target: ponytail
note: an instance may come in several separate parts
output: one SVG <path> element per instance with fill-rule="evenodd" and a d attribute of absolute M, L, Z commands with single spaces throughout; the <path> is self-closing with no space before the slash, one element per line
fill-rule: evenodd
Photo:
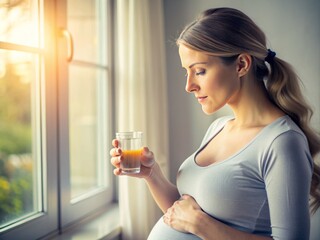
<path fill-rule="evenodd" d="M 310 152 L 314 159 L 320 150 L 320 136 L 312 130 L 309 123 L 312 116 L 313 112 L 309 105 L 306 102 L 301 92 L 299 79 L 290 65 L 281 59 L 275 57 L 269 64 L 271 70 L 266 83 L 266 87 L 268 91 L 270 99 L 283 111 L 291 117 L 304 133 L 308 141 Z M 310 193 L 312 198 L 310 204 L 312 214 L 320 207 L 320 168 L 314 161 L 314 169 L 312 177 L 311 188 Z"/>

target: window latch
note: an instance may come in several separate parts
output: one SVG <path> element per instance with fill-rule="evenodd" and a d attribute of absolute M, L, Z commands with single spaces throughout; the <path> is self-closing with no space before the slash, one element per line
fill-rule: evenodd
<path fill-rule="evenodd" d="M 61 36 L 62 36 L 66 38 L 67 42 L 67 50 L 68 48 L 67 57 L 67 61 L 70 62 L 73 60 L 74 50 L 73 39 L 71 34 L 68 30 L 64 29 L 62 29 L 60 30 Z"/>

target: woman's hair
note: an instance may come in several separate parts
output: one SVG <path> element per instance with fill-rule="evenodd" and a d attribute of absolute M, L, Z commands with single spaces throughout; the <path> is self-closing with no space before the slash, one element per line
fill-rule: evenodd
<path fill-rule="evenodd" d="M 299 126 L 307 137 L 310 150 L 313 159 L 320 150 L 320 140 L 319 135 L 312 130 L 309 123 L 313 112 L 309 105 L 306 102 L 301 92 L 300 85 L 300 81 L 293 69 L 289 64 L 277 57 L 272 56 L 270 61 L 270 53 L 266 46 L 266 39 L 265 35 L 259 27 L 246 15 L 238 10 L 230 8 L 217 8 L 205 10 L 199 18 L 184 28 L 177 41 L 178 45 L 182 44 L 195 50 L 219 57 L 226 63 L 234 61 L 238 55 L 244 52 L 250 54 L 252 58 L 252 67 L 256 77 L 259 80 L 265 80 L 265 84 L 270 100 L 275 104 L 283 111 L 292 118 L 295 123 Z M 311 204 L 312 212 L 315 212 L 320 205 L 320 193 L 319 189 L 320 183 L 320 168 L 315 163 L 310 192 L 312 197 Z M 267 59 L 270 67 L 265 63 Z"/>

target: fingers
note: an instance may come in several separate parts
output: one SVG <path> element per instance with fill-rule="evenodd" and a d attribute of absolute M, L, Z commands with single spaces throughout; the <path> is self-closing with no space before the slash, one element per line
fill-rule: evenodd
<path fill-rule="evenodd" d="M 113 139 L 112 142 L 112 146 L 115 147 L 111 149 L 110 152 L 111 160 L 111 164 L 116 168 L 113 171 L 115 175 L 121 175 L 121 171 L 120 167 L 121 157 L 122 152 L 120 148 L 119 147 L 119 141 L 117 139 Z"/>
<path fill-rule="evenodd" d="M 115 147 L 110 150 L 110 154 L 112 157 L 119 156 L 122 154 L 122 150 L 119 148 Z"/>
<path fill-rule="evenodd" d="M 121 175 L 121 169 L 119 168 L 117 168 L 113 170 L 114 175 L 118 175 L 117 176 Z"/>
<path fill-rule="evenodd" d="M 150 176 L 150 173 L 152 168 L 155 163 L 153 152 L 148 149 L 147 147 L 143 147 L 141 153 L 141 172 L 138 174 L 134 174 L 122 173 L 120 166 L 121 161 L 123 161 L 122 152 L 122 151 L 119 145 L 119 141 L 115 138 L 112 142 L 113 147 L 110 151 L 111 160 L 111 164 L 116 168 L 113 171 L 115 175 L 131 175 L 137 177 L 141 177 Z"/>
<path fill-rule="evenodd" d="M 111 160 L 111 164 L 116 167 L 118 168 L 119 166 L 120 168 L 121 156 L 114 156 L 116 157 L 112 157 Z"/>
<path fill-rule="evenodd" d="M 112 142 L 112 146 L 114 146 L 116 148 L 120 147 L 119 146 L 119 141 L 117 139 L 113 139 Z"/>
<path fill-rule="evenodd" d="M 112 157 L 116 157 L 121 155 L 122 153 L 121 147 L 120 149 L 119 146 L 119 141 L 117 139 L 113 139 L 112 142 L 112 144 L 114 148 L 113 147 L 110 151 L 110 156 Z"/>
<path fill-rule="evenodd" d="M 192 198 L 191 196 L 187 194 L 183 194 L 180 199 L 185 200 Z"/>
<path fill-rule="evenodd" d="M 153 152 L 148 149 L 148 147 L 143 147 L 142 152 L 141 160 L 141 164 L 147 167 L 151 167 L 153 166 L 155 162 Z"/>

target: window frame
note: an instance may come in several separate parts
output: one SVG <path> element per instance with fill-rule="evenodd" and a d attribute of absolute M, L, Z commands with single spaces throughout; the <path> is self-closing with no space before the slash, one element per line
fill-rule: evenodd
<path fill-rule="evenodd" d="M 68 109 L 64 107 L 60 104 L 67 100 L 68 96 L 66 92 L 67 88 L 63 88 L 67 74 L 67 63 L 63 65 L 61 62 L 64 61 L 66 56 L 60 53 L 66 52 L 66 40 L 62 38 L 60 32 L 62 28 L 66 26 L 66 0 L 45 1 L 38 1 L 41 7 L 43 7 L 43 17 L 41 25 L 43 25 L 43 44 L 46 48 L 40 47 L 38 48 L 4 42 L 0 42 L 0 49 L 37 53 L 41 61 L 40 66 L 43 70 L 39 72 L 41 79 L 41 139 L 41 155 L 43 202 L 43 211 L 9 226 L 0 231 L 0 239 L 20 239 L 23 235 L 23 239 L 36 239 L 45 237 L 55 235 L 72 225 L 76 225 L 89 216 L 93 216 L 100 212 L 108 211 L 108 207 L 112 205 L 116 199 L 115 179 L 113 175 L 108 173 L 108 180 L 109 184 L 108 188 L 98 192 L 93 196 L 91 196 L 75 203 L 70 203 L 68 184 L 66 182 L 69 175 L 68 169 L 64 164 L 67 160 L 68 152 L 65 146 L 69 145 L 65 143 L 69 138 L 65 133 L 69 133 L 67 124 L 68 118 L 66 115 Z M 106 156 L 108 156 L 108 147 L 112 137 L 114 120 L 112 96 L 113 92 L 112 71 L 112 14 L 113 0 L 106 0 L 107 10 L 107 53 L 108 73 L 107 112 L 106 118 L 110 121 L 108 125 L 105 147 Z"/>
<path fill-rule="evenodd" d="M 59 114 L 59 152 L 60 192 L 64 194 L 60 194 L 60 228 L 63 229 L 74 223 L 78 219 L 82 218 L 93 212 L 102 210 L 107 207 L 108 202 L 110 205 L 114 199 L 113 194 L 114 190 L 113 189 L 112 176 L 109 172 L 106 180 L 110 183 L 107 188 L 98 190 L 94 193 L 84 197 L 79 201 L 73 202 L 71 198 L 71 193 L 69 177 L 70 176 L 69 153 L 69 138 L 68 115 L 69 111 L 68 106 L 68 63 L 66 60 L 66 53 L 68 52 L 66 39 L 60 38 L 58 42 L 58 60 L 59 66 L 57 66 L 59 70 L 58 83 L 59 98 L 58 102 Z M 108 109 L 106 110 L 107 114 L 106 118 L 108 118 L 110 122 L 106 131 L 107 136 L 106 137 L 105 152 L 107 155 L 107 146 L 112 144 L 110 142 L 113 122 L 111 111 L 112 111 L 111 98 L 112 87 L 111 78 L 111 56 L 110 45 L 107 44 L 106 51 L 108 68 L 107 85 Z M 57 0 L 57 9 L 59 9 L 57 16 L 57 26 L 61 29 L 67 29 L 67 2 L 64 0 Z M 108 39 L 106 42 L 111 42 L 111 4 L 110 0 L 106 0 L 106 10 L 107 24 L 106 28 Z"/>
<path fill-rule="evenodd" d="M 37 47 L 30 47 L 19 44 L 15 44 L 8 42 L 0 42 L 0 48 L 6 50 L 11 50 L 29 53 L 37 54 L 40 62 L 39 66 L 40 68 L 38 74 L 40 75 L 41 121 L 41 163 L 42 171 L 40 175 L 43 199 L 42 198 L 43 207 L 41 211 L 26 218 L 10 225 L 2 229 L 0 233 L 0 238 L 7 239 L 17 239 L 22 236 L 26 239 L 33 239 L 41 237 L 58 230 L 58 206 L 57 197 L 58 181 L 53 181 L 58 174 L 57 162 L 58 156 L 57 133 L 55 131 L 58 125 L 54 114 L 57 110 L 57 103 L 56 89 L 57 85 L 55 81 L 55 72 L 53 67 L 55 63 L 50 55 L 55 52 L 54 41 L 54 31 L 48 27 L 49 23 L 53 21 L 53 13 L 48 10 L 54 9 L 54 2 L 44 0 L 43 5 L 39 4 L 39 8 L 43 7 L 43 11 L 46 15 L 45 19 L 39 10 L 40 21 L 45 21 L 39 27 L 43 26 L 44 44 L 53 47 L 49 50 L 45 50 L 41 46 Z M 44 127 L 46 126 L 53 126 L 51 127 Z"/>

